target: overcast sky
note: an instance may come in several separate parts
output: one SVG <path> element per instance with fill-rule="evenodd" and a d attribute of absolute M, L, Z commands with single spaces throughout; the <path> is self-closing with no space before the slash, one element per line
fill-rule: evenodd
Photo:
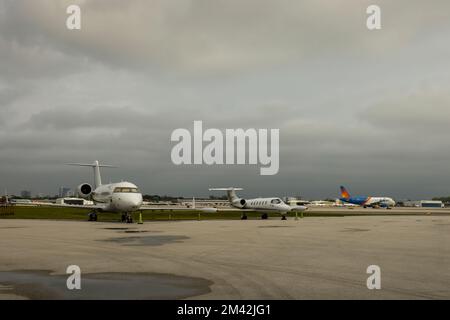
<path fill-rule="evenodd" d="M 450 2 L 446 0 L 423 1 L 301 0 L 190 0 L 128 0 L 63 1 L 47 0 L 0 0 L 0 187 L 14 194 L 27 189 L 34 193 L 55 194 L 60 186 L 76 187 L 80 182 L 92 182 L 92 172 L 86 168 L 66 167 L 63 163 L 100 161 L 121 167 L 102 171 L 104 182 L 126 180 L 136 183 L 144 193 L 192 196 L 209 195 L 208 186 L 243 186 L 245 196 L 300 195 L 306 198 L 337 197 L 339 184 L 346 185 L 351 194 L 386 195 L 401 199 L 418 199 L 450 194 Z M 172 131 L 177 128 L 192 129 L 194 120 L 202 120 L 205 128 L 280 128 L 280 170 L 276 176 L 259 176 L 259 166 L 175 166 L 170 159 Z M 382 8 L 382 30 L 370 31 L 366 28 L 366 7 L 374 2 Z M 82 11 L 82 30 L 69 31 L 66 27 L 66 7 L 78 3 Z"/>

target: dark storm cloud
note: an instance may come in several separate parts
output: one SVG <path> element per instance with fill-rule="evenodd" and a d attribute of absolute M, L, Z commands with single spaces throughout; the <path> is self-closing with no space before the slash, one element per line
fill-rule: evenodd
<path fill-rule="evenodd" d="M 440 136 L 447 138 L 450 115 L 450 93 L 444 91 L 442 92 L 420 92 L 391 100 L 387 100 L 373 106 L 366 110 L 360 116 L 366 119 L 370 124 L 394 131 L 404 131 L 409 134 L 422 132 L 427 134 L 424 136 L 432 136 L 434 140 Z M 418 134 L 416 138 L 421 138 Z"/>
<path fill-rule="evenodd" d="M 436 1 L 424 10 L 422 1 L 380 1 L 379 5 L 383 6 L 386 24 L 390 31 L 368 34 L 364 26 L 367 3 L 358 0 L 342 1 L 275 1 L 269 0 L 231 1 L 227 0 L 203 1 L 147 1 L 143 0 L 123 1 L 100 0 L 94 1 L 59 1 L 43 0 L 35 1 L 19 0 L 4 3 L 6 13 L 1 25 L 5 38 L 20 45 L 28 44 L 36 48 L 43 45 L 49 50 L 70 55 L 83 55 L 112 65 L 153 70 L 161 72 L 172 72 L 192 75 L 237 72 L 269 65 L 277 65 L 325 54 L 330 50 L 334 53 L 361 51 L 366 54 L 382 54 L 399 48 L 414 41 L 414 37 L 424 26 L 428 29 L 448 28 L 447 18 L 443 13 L 450 5 L 445 1 Z M 76 2 L 82 7 L 83 29 L 79 32 L 68 32 L 65 28 L 65 7 Z"/>
<path fill-rule="evenodd" d="M 345 183 L 358 193 L 388 193 L 400 197 L 426 197 L 448 193 L 449 125 L 449 41 L 449 1 L 434 1 L 432 5 L 419 1 L 381 1 L 383 30 L 370 33 L 365 27 L 367 1 L 272 1 L 268 0 L 230 1 L 125 1 L 111 0 L 81 1 L 24 0 L 0 1 L 0 187 L 7 187 L 15 192 L 29 188 L 34 192 L 54 193 L 60 185 L 73 186 L 90 178 L 90 172 L 61 166 L 65 162 L 99 160 L 119 165 L 121 169 L 104 172 L 105 178 L 134 180 L 147 193 L 205 195 L 208 186 L 237 185 L 245 187 L 248 195 L 301 194 L 310 197 L 334 197 L 338 184 Z M 257 166 L 239 167 L 174 166 L 170 161 L 170 133 L 181 126 L 191 131 L 193 120 L 202 120 L 205 128 L 280 128 L 280 174 L 261 178 Z M 82 30 L 70 32 L 65 28 L 66 6 L 77 2 L 82 7 Z M 415 188 L 417 181 L 427 185 L 426 189 Z"/>

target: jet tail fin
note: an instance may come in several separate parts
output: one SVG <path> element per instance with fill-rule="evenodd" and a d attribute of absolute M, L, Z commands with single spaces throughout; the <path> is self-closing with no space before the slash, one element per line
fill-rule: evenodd
<path fill-rule="evenodd" d="M 227 193 L 228 200 L 231 202 L 238 198 L 236 194 L 236 191 L 240 191 L 244 189 L 241 188 L 233 187 L 229 187 L 225 188 L 209 188 L 209 191 L 226 191 Z"/>
<path fill-rule="evenodd" d="M 349 193 L 344 186 L 340 186 L 341 196 L 341 198 L 348 199 L 350 198 L 350 194 Z"/>
<path fill-rule="evenodd" d="M 99 164 L 99 162 L 97 160 L 93 162 L 95 163 L 90 164 L 82 163 L 67 163 L 67 165 L 77 166 L 88 167 L 92 167 L 94 171 L 94 178 L 95 188 L 96 188 L 102 185 L 101 177 L 99 168 L 102 167 L 116 168 L 116 167 L 111 165 Z"/>
<path fill-rule="evenodd" d="M 83 163 L 66 163 L 66 165 L 77 166 L 92 167 L 96 167 L 96 166 L 100 167 L 117 168 L 117 166 L 103 164 L 99 164 L 98 162 L 96 163 L 91 164 Z"/>
<path fill-rule="evenodd" d="M 9 203 L 9 198 L 8 193 L 6 187 L 4 193 L 5 193 L 4 197 L 5 201 L 5 205 L 8 205 Z"/>

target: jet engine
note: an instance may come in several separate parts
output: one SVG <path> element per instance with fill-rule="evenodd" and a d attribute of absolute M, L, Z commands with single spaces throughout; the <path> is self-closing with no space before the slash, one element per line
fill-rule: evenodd
<path fill-rule="evenodd" d="M 233 206 L 237 207 L 238 208 L 245 208 L 246 204 L 246 200 L 244 199 L 237 199 L 232 202 Z"/>
<path fill-rule="evenodd" d="M 91 185 L 87 183 L 83 183 L 77 187 L 77 193 L 79 197 L 86 199 L 91 195 L 92 191 L 92 187 Z"/>

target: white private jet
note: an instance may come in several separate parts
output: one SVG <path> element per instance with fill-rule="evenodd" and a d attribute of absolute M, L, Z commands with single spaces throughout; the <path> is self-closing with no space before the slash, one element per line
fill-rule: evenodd
<path fill-rule="evenodd" d="M 276 213 L 281 214 L 282 220 L 286 220 L 286 214 L 290 212 L 301 212 L 307 210 L 307 206 L 291 206 L 284 203 L 281 199 L 276 197 L 272 198 L 260 198 L 248 199 L 240 198 L 236 195 L 236 191 L 244 190 L 241 188 L 230 187 L 226 188 L 210 188 L 209 191 L 226 191 L 228 199 L 232 207 L 236 208 L 237 210 L 242 212 L 242 219 L 246 221 L 247 217 L 246 212 L 257 212 L 262 213 L 261 219 L 268 219 L 268 213 Z M 228 209 L 221 209 L 224 211 L 231 211 Z"/>
<path fill-rule="evenodd" d="M 103 212 L 122 213 L 122 220 L 131 223 L 132 221 L 131 213 L 137 211 L 150 210 L 189 211 L 193 210 L 210 213 L 218 211 L 214 208 L 174 208 L 146 207 L 142 206 L 143 198 L 141 193 L 135 184 L 128 182 L 123 182 L 106 184 L 102 184 L 100 172 L 100 167 L 115 167 L 113 166 L 100 164 L 95 160 L 93 164 L 75 163 L 69 163 L 69 165 L 88 167 L 92 167 L 94 171 L 94 187 L 87 183 L 80 184 L 77 188 L 78 196 L 85 199 L 91 199 L 94 204 L 90 205 L 60 204 L 49 204 L 49 206 L 80 208 L 86 208 L 94 210 L 89 215 L 89 221 L 97 221 L 97 212 Z"/>

